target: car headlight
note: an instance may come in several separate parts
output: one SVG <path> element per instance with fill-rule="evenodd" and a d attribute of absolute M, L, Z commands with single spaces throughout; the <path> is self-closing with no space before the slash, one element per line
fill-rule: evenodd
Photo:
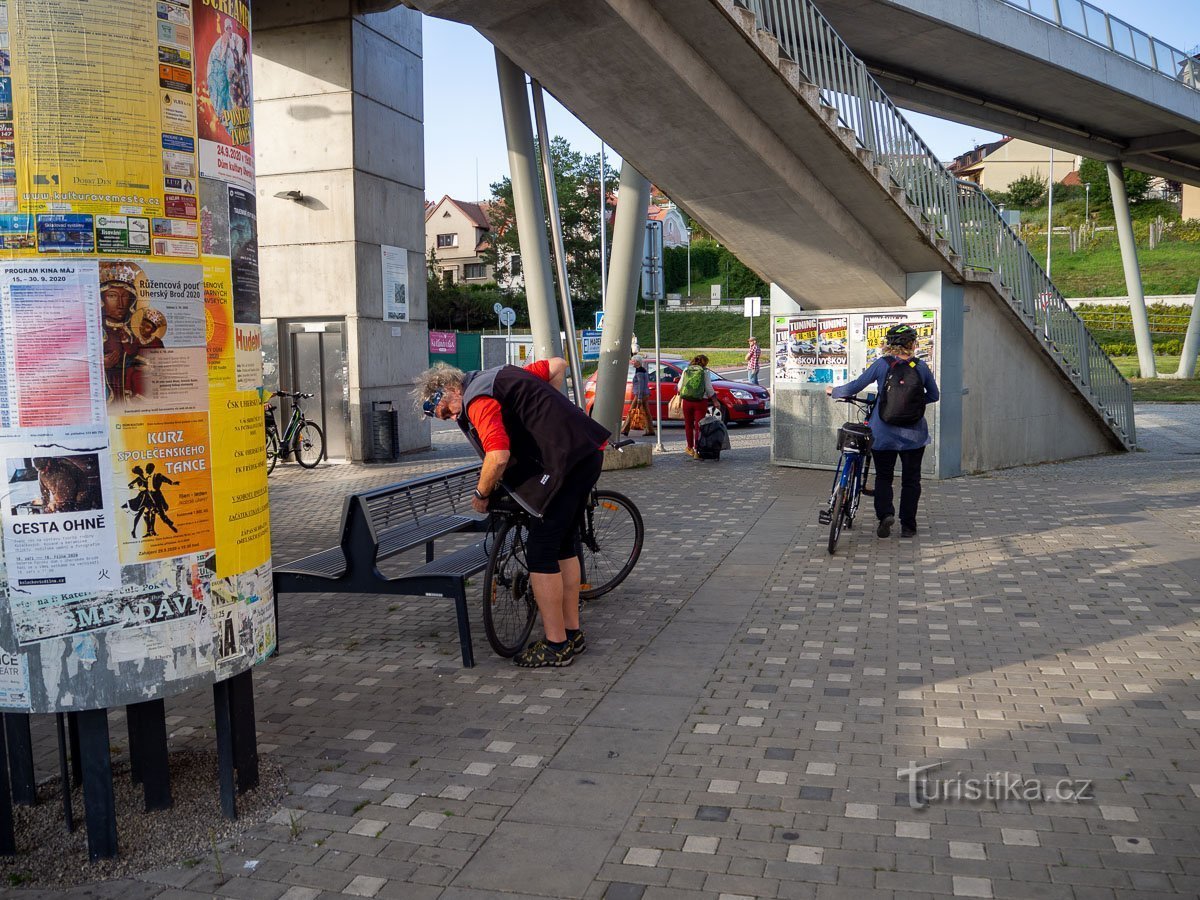
<path fill-rule="evenodd" d="M 753 398 L 753 394 L 744 390 L 733 389 L 730 392 L 734 398 L 746 400 Z"/>

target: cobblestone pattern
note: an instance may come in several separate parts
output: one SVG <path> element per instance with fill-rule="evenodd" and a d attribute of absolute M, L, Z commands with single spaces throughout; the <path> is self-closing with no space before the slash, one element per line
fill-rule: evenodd
<path fill-rule="evenodd" d="M 769 467 L 766 429 L 734 432 L 735 449 L 717 465 L 685 459 L 676 433 L 651 470 L 605 474 L 603 482 L 634 497 L 648 520 L 642 562 L 621 589 L 584 613 L 590 652 L 566 670 L 524 672 L 491 655 L 476 621 L 477 666 L 461 669 L 451 604 L 414 598 L 283 597 L 283 653 L 256 676 L 261 751 L 283 762 L 292 791 L 282 811 L 221 857 L 89 889 L 89 897 L 224 897 L 305 900 L 338 895 L 453 900 L 532 896 L 637 900 L 844 897 L 1150 898 L 1200 895 L 1200 785 L 1196 539 L 1200 536 L 1200 421 L 1190 409 L 1152 407 L 1138 412 L 1144 452 L 926 484 L 917 539 L 876 539 L 866 516 L 829 558 L 815 515 L 828 489 L 828 473 Z M 437 451 L 384 467 L 333 466 L 311 473 L 282 469 L 272 476 L 274 542 L 281 562 L 329 544 L 345 493 L 465 462 L 461 446 L 439 434 Z M 1079 803 L 934 801 L 916 810 L 897 771 L 913 764 L 943 763 L 930 778 L 1003 772 L 1030 778 L 1091 780 L 1096 799 Z M 168 701 L 173 742 L 211 742 L 211 705 L 201 696 Z"/>

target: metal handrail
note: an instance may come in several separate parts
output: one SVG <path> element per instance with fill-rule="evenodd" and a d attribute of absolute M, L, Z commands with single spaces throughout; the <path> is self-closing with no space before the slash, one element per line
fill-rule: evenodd
<path fill-rule="evenodd" d="M 1084 0 L 999 0 L 1026 13 L 1086 39 L 1194 90 L 1200 91 L 1200 61 L 1194 55 L 1168 45 Z"/>
<path fill-rule="evenodd" d="M 1004 221 L 996 207 L 976 184 L 958 181 L 950 174 L 811 0 L 734 0 L 735 4 L 754 13 L 759 27 L 778 39 L 780 51 L 798 65 L 807 81 L 818 87 L 822 103 L 836 110 L 841 124 L 854 131 L 860 146 L 870 151 L 876 161 L 885 166 L 895 183 L 904 190 L 908 202 L 963 261 L 964 267 L 993 272 L 1011 295 L 1010 305 L 1129 447 L 1136 444 L 1131 388 L 1019 238 Z"/>

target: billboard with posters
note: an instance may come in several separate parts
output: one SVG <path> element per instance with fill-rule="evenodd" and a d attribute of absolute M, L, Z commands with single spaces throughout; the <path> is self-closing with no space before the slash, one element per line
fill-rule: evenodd
<path fill-rule="evenodd" d="M 40 712 L 117 706 L 170 694 L 241 671 L 269 656 L 275 643 L 261 388 L 262 370 L 250 88 L 250 13 L 242 0 L 10 0 L 0 8 L 0 127 L 0 469 L 8 486 L 0 511 L 0 709 Z"/>

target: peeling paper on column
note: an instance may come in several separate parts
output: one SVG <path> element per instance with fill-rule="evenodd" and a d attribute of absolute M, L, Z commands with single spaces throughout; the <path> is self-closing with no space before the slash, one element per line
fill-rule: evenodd
<path fill-rule="evenodd" d="M 0 502 L 0 710 L 42 712 L 114 706 L 166 696 L 243 671 L 268 657 L 275 645 L 268 500 L 264 450 L 251 85 L 250 9 L 242 0 L 12 0 L 0 4 L 0 466 L 7 488 Z"/>

